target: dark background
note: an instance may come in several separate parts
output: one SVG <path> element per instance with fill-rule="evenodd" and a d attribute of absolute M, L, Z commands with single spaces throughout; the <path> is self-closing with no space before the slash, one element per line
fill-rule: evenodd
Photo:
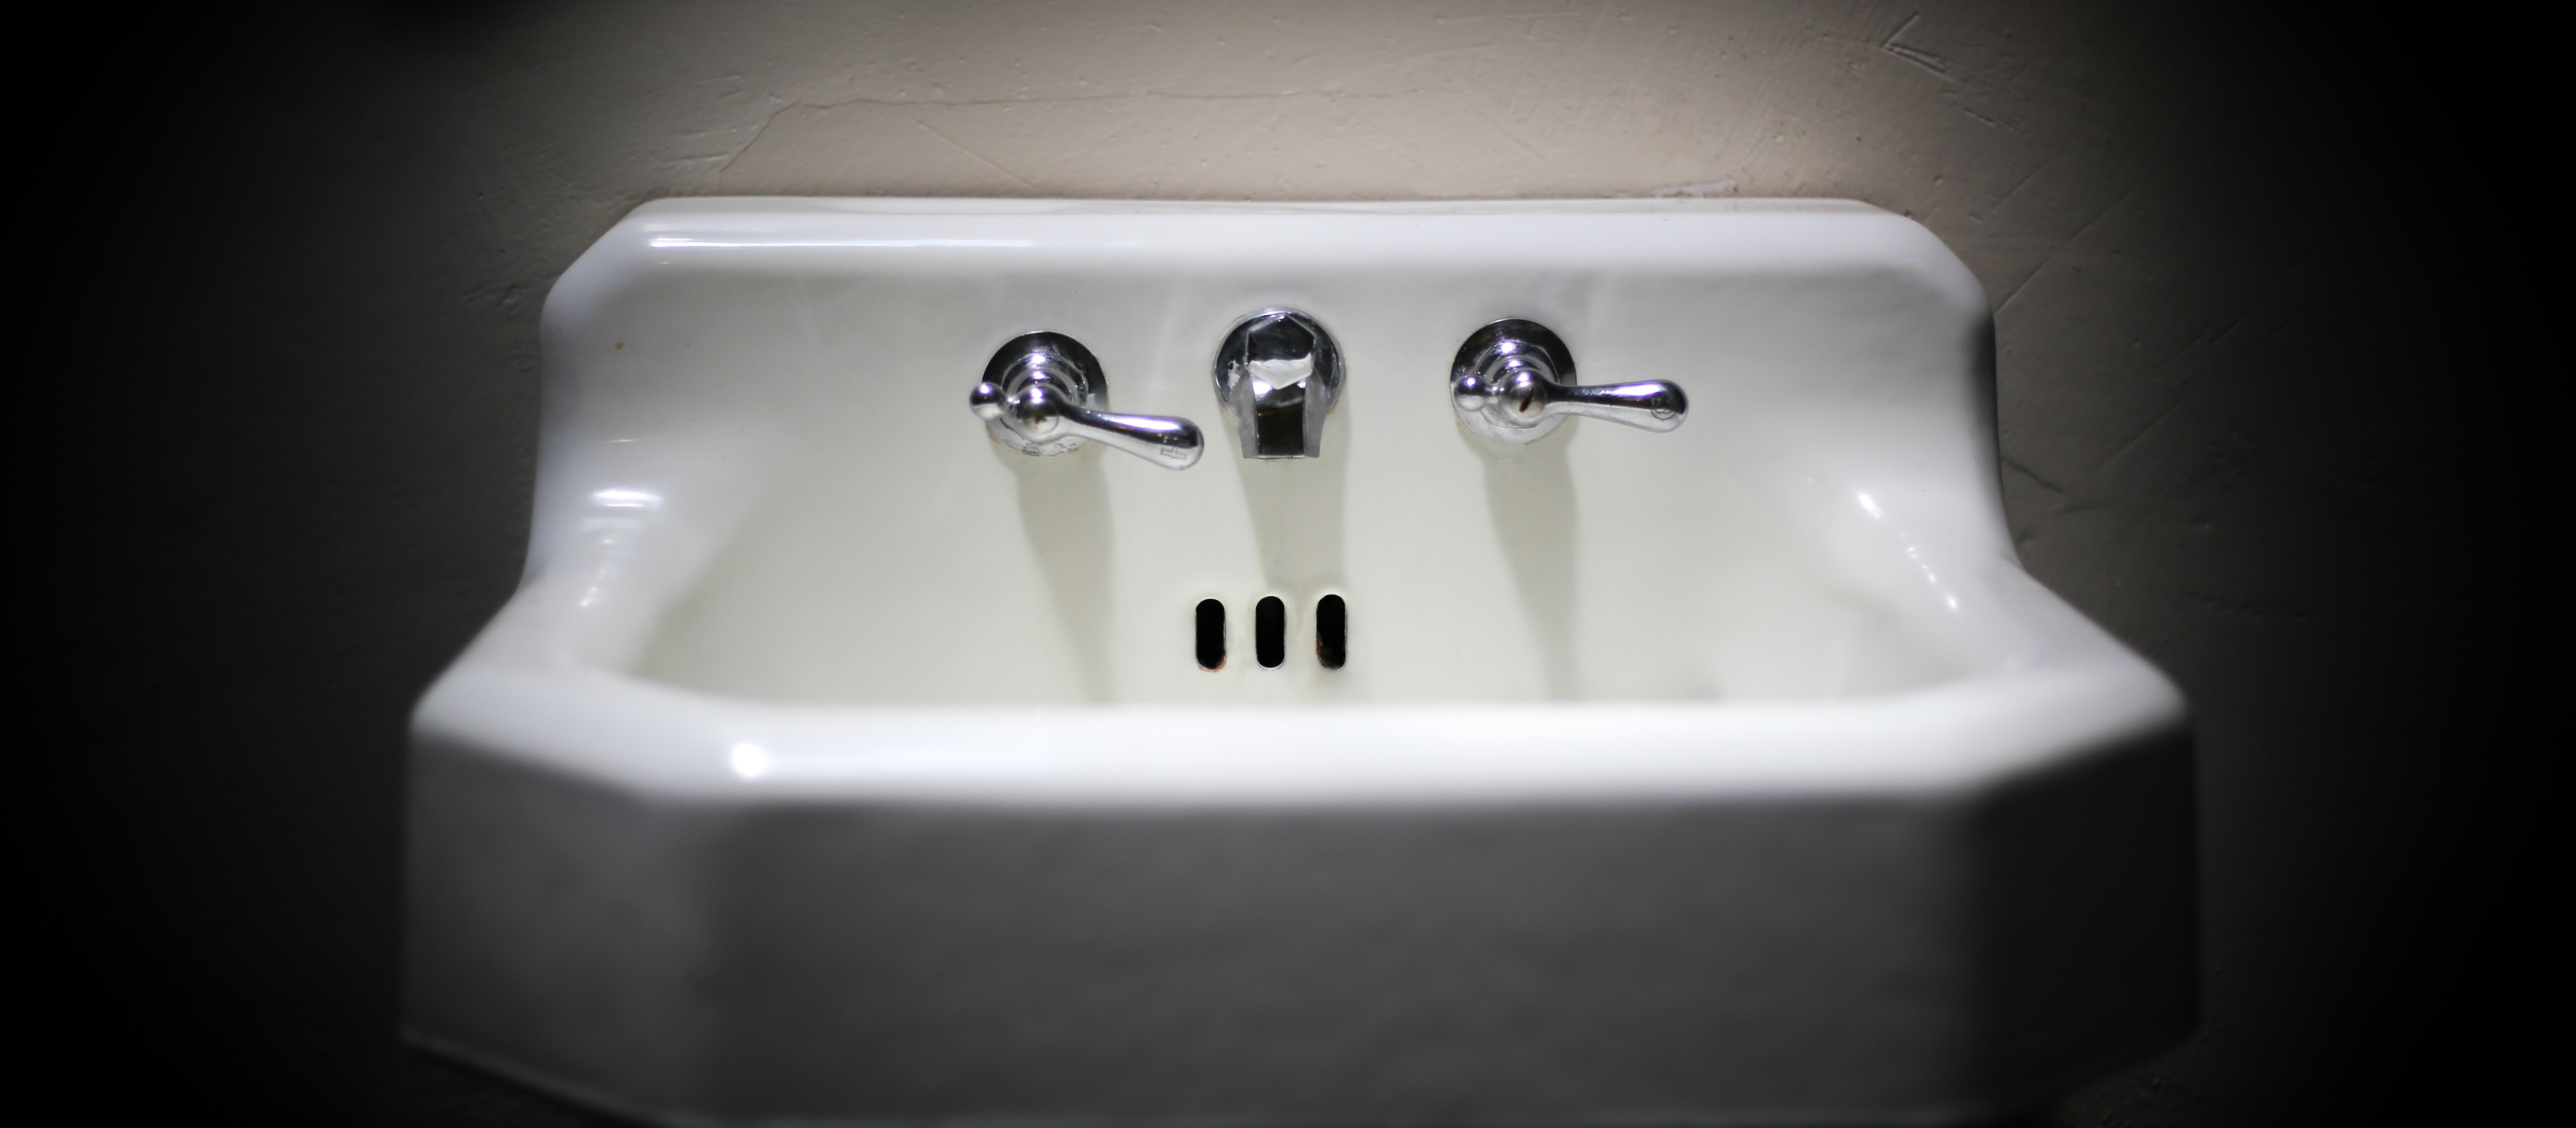
<path fill-rule="evenodd" d="M 507 77 L 522 103 L 554 97 L 545 77 L 633 47 L 623 8 L 491 4 L 321 7 L 178 17 L 99 11 L 59 46 L 102 80 L 40 109 L 51 174 L 24 192 L 77 294 L 26 334 L 71 334 L 82 367 L 34 387 L 74 386 L 65 421 L 21 414 L 21 430 L 74 451 L 66 547 L 98 545 L 103 565 L 75 564 L 66 695 L 85 722 L 70 757 L 36 753 L 52 788 L 32 797 L 38 882 L 59 890 L 63 963 L 25 973 L 71 1035 L 47 1041 L 38 1085 L 106 1066 L 81 1092 L 110 1118 L 191 1119 L 235 1109 L 272 1123 L 580 1124 L 589 1114 L 400 1046 L 396 1008 L 401 761 L 408 708 L 514 587 L 523 552 L 536 420 L 535 317 L 553 277 L 635 202 L 731 182 L 580 175 L 546 148 L 565 134 L 509 124 L 510 100 L 461 96 Z M 2438 13 L 2442 26 L 2143 5 L 2116 8 L 2065 69 L 2114 76 L 2112 126 L 2081 154 L 2133 188 L 2026 271 L 1956 208 L 1910 206 L 1906 184 L 1749 176 L 1743 194 L 1851 195 L 1919 215 L 1968 259 L 1998 298 L 2007 504 L 2031 570 L 2176 677 L 2194 704 L 2200 732 L 2205 1022 L 2189 1044 L 2034 1115 L 2043 1124 L 2166 1125 L 2472 1121 L 2535 1081 L 2538 1060 L 2502 1020 L 2543 1003 L 2523 960 L 2555 883 L 2509 884 L 2537 837 L 2517 815 L 2556 742 L 2508 724 L 2563 661 L 2525 655 L 2565 620 L 2525 595 L 2567 476 L 2537 460 L 2545 362 L 2515 355 L 2545 286 L 2502 265 L 2561 239 L 2519 170 L 2557 138 L 2509 124 L 2518 79 L 2490 63 L 2515 33 Z M 919 184 L 825 177 L 760 190 L 920 192 Z M 2019 9 L 1974 7 L 1961 20 L 2009 42 Z M 1494 195 L 1592 194 L 1542 183 Z M 1090 194 L 1078 180 L 1020 194 Z M 2020 310 L 2024 282 L 2055 304 Z"/>

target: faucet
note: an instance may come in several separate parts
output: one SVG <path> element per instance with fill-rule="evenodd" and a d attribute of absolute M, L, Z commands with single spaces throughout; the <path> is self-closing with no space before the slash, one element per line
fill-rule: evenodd
<path fill-rule="evenodd" d="M 1015 337 L 996 351 L 970 397 L 970 406 L 999 442 L 1030 456 L 1054 456 L 1068 453 L 1089 440 L 1145 459 L 1155 465 L 1177 470 L 1195 464 L 1204 445 L 1200 429 L 1187 419 L 1108 413 L 1105 375 L 1095 357 L 1075 339 L 1059 333 L 1037 332 Z"/>
<path fill-rule="evenodd" d="M 1243 454 L 1246 459 L 1316 458 L 1321 454 L 1325 420 L 1335 404 L 1343 381 L 1343 367 L 1336 342 L 1314 318 L 1294 309 L 1271 308 L 1244 318 L 1232 328 L 1218 351 L 1211 373 L 1220 399 L 1239 423 Z"/>
<path fill-rule="evenodd" d="M 1450 379 L 1453 404 L 1464 426 L 1481 437 L 1508 444 L 1527 444 L 1547 435 L 1567 416 L 1588 416 L 1655 432 L 1670 432 L 1683 424 L 1689 406 L 1682 389 L 1670 381 L 1658 380 L 1614 385 L 1578 386 L 1571 383 L 1576 372 L 1570 351 L 1556 334 L 1534 321 L 1506 318 L 1480 328 L 1466 339 L 1455 359 Z"/>

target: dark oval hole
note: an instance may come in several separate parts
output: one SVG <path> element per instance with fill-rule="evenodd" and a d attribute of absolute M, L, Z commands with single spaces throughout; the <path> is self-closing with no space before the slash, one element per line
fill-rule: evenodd
<path fill-rule="evenodd" d="M 1214 670 L 1221 668 L 1226 658 L 1226 636 L 1225 609 L 1221 601 L 1214 599 L 1206 599 L 1197 604 L 1195 616 L 1195 649 L 1197 662 L 1203 669 Z"/>
<path fill-rule="evenodd" d="M 1275 668 L 1283 663 L 1285 655 L 1285 609 L 1283 601 L 1274 596 L 1261 599 L 1256 606 L 1256 659 L 1264 668 Z"/>
<path fill-rule="evenodd" d="M 1346 661 L 1346 606 L 1343 597 L 1336 594 L 1323 596 L 1316 606 L 1316 652 L 1321 665 L 1328 669 L 1340 669 Z"/>

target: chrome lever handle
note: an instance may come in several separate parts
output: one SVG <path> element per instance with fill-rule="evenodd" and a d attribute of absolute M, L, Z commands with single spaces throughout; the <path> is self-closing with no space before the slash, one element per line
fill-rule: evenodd
<path fill-rule="evenodd" d="M 1546 414 L 1583 416 L 1608 420 L 1652 432 L 1668 432 L 1680 427 L 1687 410 L 1686 395 L 1671 381 L 1657 380 L 1625 384 L 1589 386 L 1545 385 L 1552 389 L 1541 411 Z"/>
<path fill-rule="evenodd" d="M 1553 431 L 1566 416 L 1586 416 L 1655 432 L 1670 432 L 1686 421 L 1688 398 L 1678 385 L 1666 380 L 1592 386 L 1573 385 L 1574 366 L 1570 351 L 1555 333 L 1532 321 L 1506 318 L 1478 329 L 1460 348 L 1451 373 L 1452 403 L 1466 427 L 1483 438 L 1509 444 L 1528 444 Z"/>
<path fill-rule="evenodd" d="M 1100 412 L 1068 406 L 1059 409 L 1057 420 L 1072 433 L 1172 469 L 1184 469 L 1196 463 L 1203 449 L 1203 437 L 1198 427 L 1188 419 Z"/>
<path fill-rule="evenodd" d="M 1184 469 L 1196 463 L 1205 445 L 1199 427 L 1184 418 L 1109 413 L 1105 377 L 1095 357 L 1075 340 L 1061 334 L 1040 332 L 1015 338 L 996 352 L 970 396 L 970 407 L 1000 442 L 1030 456 L 1053 456 L 1067 453 L 1092 440 L 1170 469 Z"/>

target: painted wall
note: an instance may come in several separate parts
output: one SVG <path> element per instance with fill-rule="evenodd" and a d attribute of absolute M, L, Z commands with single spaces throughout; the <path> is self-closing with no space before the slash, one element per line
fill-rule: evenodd
<path fill-rule="evenodd" d="M 2432 757 L 2481 731 L 2456 710 L 2470 625 L 2504 610 L 2497 588 L 2442 588 L 2476 516 L 2451 500 L 2477 459 L 2420 457 L 2464 409 L 2420 392 L 2439 364 L 2440 298 L 2411 283 L 2448 235 L 2392 216 L 2380 136 L 2442 137 L 2435 102 L 2384 94 L 2383 48 L 2439 57 L 2427 31 L 2265 22 L 2228 9 L 2142 4 L 1684 3 L 554 3 L 203 15 L 146 48 L 99 55 L 144 96 L 120 115 L 61 105 L 78 171 L 143 235 L 108 258 L 144 316 L 86 330 L 132 485 L 110 507 L 111 588 L 82 681 L 125 756 L 74 769 L 134 800 L 105 915 L 163 1057 L 194 1070 L 164 1094 L 383 1122 L 577 1123 L 543 1100 L 393 1047 L 397 765 L 408 702 L 511 590 L 521 557 L 534 424 L 535 317 L 551 279 L 629 207 L 661 195 L 737 193 L 1316 199 L 1689 195 L 1853 197 L 1917 217 L 1961 253 L 1996 303 L 2007 502 L 2027 565 L 2182 681 L 2202 717 L 2207 1023 L 2194 1043 L 2041 1114 L 2064 1125 L 2278 1123 L 2455 1091 L 2427 1055 L 2475 988 L 2386 972 L 2436 959 L 2434 915 L 2456 906 L 2447 828 L 2463 808 Z M 176 950 L 144 943 L 178 923 L 191 941 Z"/>

